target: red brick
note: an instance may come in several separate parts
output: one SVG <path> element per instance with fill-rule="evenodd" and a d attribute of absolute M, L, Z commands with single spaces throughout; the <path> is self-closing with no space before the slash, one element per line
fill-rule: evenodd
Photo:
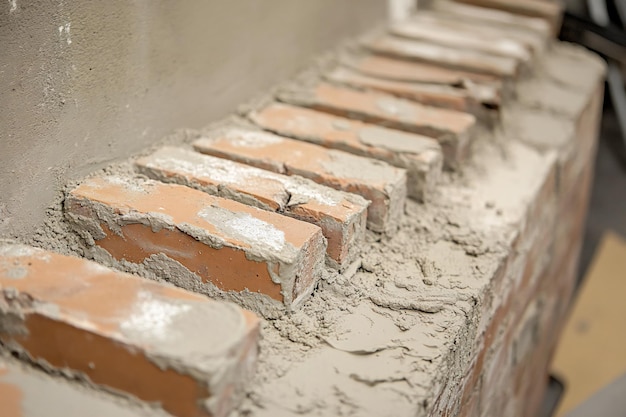
<path fill-rule="evenodd" d="M 327 254 L 332 266 L 342 269 L 354 260 L 359 252 L 359 244 L 364 237 L 368 202 L 358 195 L 342 192 L 316 183 L 298 176 L 286 176 L 224 159 L 218 158 L 179 148 L 165 147 L 135 162 L 141 173 L 158 180 L 186 185 L 216 195 L 266 210 L 279 212 L 296 219 L 312 223 L 320 227 L 328 241 Z"/>
<path fill-rule="evenodd" d="M 359 155 L 381 160 L 407 170 L 408 196 L 420 200 L 425 200 L 440 178 L 442 162 L 441 147 L 434 139 L 415 134 L 402 132 L 304 108 L 278 103 L 273 103 L 249 113 L 248 118 L 263 128 L 281 135 L 295 138 L 330 148 L 340 149 Z"/>
<path fill-rule="evenodd" d="M 297 307 L 312 291 L 320 275 L 326 247 L 325 240 L 319 227 L 284 216 L 204 193 L 184 186 L 115 176 L 90 178 L 70 192 L 64 204 L 78 232 L 87 233 L 86 239 L 116 259 L 138 264 L 164 256 L 166 264 L 159 270 L 165 279 L 178 278 L 168 276 L 167 268 L 183 267 L 192 273 L 191 283 L 182 283 L 192 289 L 201 284 L 200 291 L 219 296 L 229 296 L 259 311 L 264 304 L 279 308 L 283 304 L 289 309 Z M 262 305 L 258 307 L 255 301 L 259 296 Z"/>
<path fill-rule="evenodd" d="M 494 38 L 492 33 L 486 33 L 479 27 L 468 27 L 464 25 L 455 25 L 452 21 L 438 20 L 429 16 L 423 18 L 419 13 L 415 18 L 397 23 L 390 28 L 390 32 L 397 36 L 431 42 L 435 44 L 456 48 L 464 48 L 494 55 L 512 58 L 521 63 L 527 63 L 532 57 L 531 48 L 516 39 L 507 36 L 502 32 L 498 38 Z"/>
<path fill-rule="evenodd" d="M 159 402 L 166 411 L 178 416 L 225 416 L 235 405 L 233 396 L 250 377 L 256 360 L 260 321 L 256 316 L 232 304 L 212 301 L 202 296 L 109 269 L 92 262 L 20 245 L 0 245 L 0 340 L 10 350 L 25 354 L 48 367 L 76 372 L 95 384 L 132 395 L 144 401 Z"/>
<path fill-rule="evenodd" d="M 320 83 L 310 88 L 304 87 L 285 92 L 279 96 L 282 101 L 326 112 L 340 116 L 357 119 L 387 127 L 425 135 L 436 138 L 440 143 L 445 153 L 451 160 L 458 161 L 462 160 L 466 155 L 476 123 L 476 118 L 470 114 L 427 106 L 386 94 L 369 91 L 360 91 L 345 87 L 337 86 L 326 83 Z"/>
<path fill-rule="evenodd" d="M 357 89 L 371 89 L 431 106 L 444 108 L 471 113 L 477 116 L 483 116 L 487 107 L 492 108 L 499 108 L 499 100 L 495 97 L 483 103 L 468 89 L 439 84 L 433 84 L 415 83 L 382 79 L 363 74 L 349 68 L 343 67 L 332 70 L 325 74 L 325 78 L 335 83 L 344 84 Z"/>
<path fill-rule="evenodd" d="M 245 163 L 268 170 L 289 175 L 299 175 L 328 186 L 341 190 L 358 194 L 371 201 L 368 211 L 367 228 L 380 232 L 393 229 L 403 212 L 406 195 L 406 170 L 393 167 L 383 162 L 350 154 L 345 152 L 325 148 L 300 141 L 286 138 L 247 127 L 228 127 L 207 133 L 208 136 L 195 141 L 193 145 L 200 152 Z"/>
<path fill-rule="evenodd" d="M 456 0 L 462 3 L 467 3 L 472 5 L 500 10 L 524 16 L 544 18 L 550 24 L 554 31 L 557 31 L 560 24 L 563 7 L 559 2 L 540 0 L 526 0 L 522 1 L 516 0 Z"/>
<path fill-rule="evenodd" d="M 465 84 L 471 83 L 486 86 L 492 86 L 494 92 L 493 97 L 498 95 L 501 82 L 498 77 L 479 73 L 448 68 L 436 64 L 414 61 L 410 61 L 373 54 L 363 53 L 349 53 L 341 56 L 341 64 L 354 69 L 364 74 L 384 79 L 399 81 L 439 84 L 468 88 Z"/>
<path fill-rule="evenodd" d="M 520 70 L 520 66 L 517 60 L 507 57 L 496 56 L 480 52 L 438 45 L 419 40 L 399 38 L 387 35 L 380 35 L 364 41 L 362 46 L 378 54 L 408 60 L 427 62 L 443 66 L 492 75 L 505 79 L 511 79 L 516 78 Z"/>
<path fill-rule="evenodd" d="M 8 358 L 2 358 L 0 362 L 0 407 L 3 417 L 37 417 L 48 416 L 81 417 L 87 416 L 92 417 L 167 417 L 172 415 L 152 407 L 123 400 L 118 397 L 101 392 L 97 393 L 81 384 L 69 381 L 59 376 L 54 377 Z"/>
<path fill-rule="evenodd" d="M 476 24 L 489 25 L 492 27 L 521 29 L 527 32 L 533 32 L 542 37 L 548 37 L 552 30 L 548 22 L 543 19 L 524 16 L 500 10 L 490 8 L 475 6 L 454 1 L 442 0 L 432 3 L 432 9 L 438 13 L 441 18 L 454 18 L 460 21 L 467 21 Z M 431 12 L 420 10 L 420 14 L 427 14 Z"/>

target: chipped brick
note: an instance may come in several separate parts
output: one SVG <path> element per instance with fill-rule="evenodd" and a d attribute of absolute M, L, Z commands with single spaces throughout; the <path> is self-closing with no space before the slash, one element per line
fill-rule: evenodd
<path fill-rule="evenodd" d="M 457 161 L 464 159 L 467 154 L 473 131 L 476 125 L 476 120 L 475 116 L 465 113 L 427 106 L 386 94 L 369 91 L 358 91 L 350 88 L 332 85 L 327 83 L 320 83 L 313 87 L 295 87 L 279 96 L 282 101 L 338 115 L 362 120 L 367 122 L 436 138 L 440 143 L 448 160 Z"/>
<path fill-rule="evenodd" d="M 406 169 L 408 180 L 408 196 L 423 201 L 434 188 L 440 176 L 442 163 L 441 147 L 434 139 L 415 134 L 398 131 L 304 108 L 278 103 L 272 103 L 251 113 L 247 116 L 263 128 L 281 135 L 292 137 L 327 147 L 344 150 L 359 155 L 381 160 Z"/>
<path fill-rule="evenodd" d="M 367 227 L 378 232 L 388 231 L 395 227 L 396 222 L 402 214 L 406 195 L 406 171 L 389 165 L 383 162 L 350 154 L 345 152 L 334 150 L 245 127 L 230 127 L 208 132 L 208 136 L 195 141 L 193 145 L 198 151 L 215 156 L 229 159 L 287 175 L 299 175 L 328 186 L 341 190 L 358 194 L 371 201 L 368 211 Z"/>
<path fill-rule="evenodd" d="M 320 269 L 324 263 L 326 247 L 325 240 L 319 227 L 284 216 L 215 196 L 183 186 L 116 176 L 90 178 L 69 193 L 65 203 L 66 210 L 76 230 L 99 250 L 94 256 L 104 251 L 115 259 L 137 264 L 151 265 L 158 275 L 188 288 L 235 300 L 263 314 L 270 314 L 283 306 L 289 309 L 299 306 L 311 293 L 320 275 Z M 177 274 L 168 274 L 168 268 L 181 268 L 191 273 L 191 282 L 177 281 Z"/>
<path fill-rule="evenodd" d="M 179 416 L 225 416 L 233 407 L 242 386 L 252 374 L 256 357 L 260 322 L 256 316 L 230 303 L 212 301 L 202 296 L 106 268 L 93 262 L 20 245 L 2 245 L 0 249 L 0 341 L 10 350 L 24 354 L 45 367 L 58 370 L 69 370 L 100 386 L 131 395 L 147 402 L 159 402 L 166 411 Z"/>
<path fill-rule="evenodd" d="M 266 210 L 278 212 L 297 219 L 315 224 L 320 227 L 328 241 L 327 255 L 332 266 L 341 269 L 354 260 L 358 254 L 358 245 L 364 237 L 368 202 L 361 197 L 350 193 L 345 193 L 297 176 L 286 176 L 235 162 L 175 147 L 164 147 L 150 155 L 136 161 L 136 166 L 140 172 L 154 179 L 186 185 L 216 195 Z"/>

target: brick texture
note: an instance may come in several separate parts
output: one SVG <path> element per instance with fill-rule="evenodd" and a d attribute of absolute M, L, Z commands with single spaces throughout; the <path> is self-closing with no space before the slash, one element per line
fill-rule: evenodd
<path fill-rule="evenodd" d="M 520 69 L 519 62 L 513 58 L 492 55 L 475 51 L 438 45 L 423 41 L 393 37 L 388 35 L 382 35 L 363 41 L 363 46 L 374 53 L 407 60 L 412 60 L 432 63 L 452 68 L 492 75 L 505 79 L 512 79 L 518 76 Z"/>
<path fill-rule="evenodd" d="M 413 19 L 397 23 L 390 28 L 390 32 L 397 36 L 426 41 L 440 45 L 458 48 L 465 48 L 489 54 L 512 58 L 521 63 L 527 63 L 531 58 L 531 50 L 521 42 L 511 37 L 507 37 L 505 33 L 501 33 L 499 38 L 494 39 L 493 34 L 485 33 L 476 27 L 455 26 L 449 22 L 439 22 L 434 19 L 425 19 L 418 16 Z"/>
<path fill-rule="evenodd" d="M 485 39 L 493 36 L 494 40 L 500 39 L 511 40 L 522 45 L 535 57 L 540 55 L 547 49 L 550 30 L 546 22 L 540 19 L 528 18 L 504 12 L 496 11 L 492 9 L 476 8 L 458 3 L 454 3 L 455 7 L 470 8 L 473 13 L 465 14 L 458 14 L 451 12 L 423 11 L 411 20 L 417 24 L 422 24 L 444 26 L 459 32 L 474 33 L 479 37 Z M 501 20 L 490 19 L 491 13 L 497 13 Z M 436 7 L 445 7 L 445 2 L 438 3 Z M 474 9 L 478 9 L 477 13 Z"/>
<path fill-rule="evenodd" d="M 443 158 L 440 145 L 432 138 L 398 131 L 309 109 L 278 103 L 271 103 L 248 114 L 249 118 L 261 127 L 278 134 L 317 144 L 325 147 L 339 149 L 355 154 L 384 161 L 407 170 L 407 179 L 408 195 L 413 198 L 424 201 L 435 186 L 440 176 Z"/>
<path fill-rule="evenodd" d="M 175 147 L 164 147 L 150 155 L 136 161 L 136 166 L 141 173 L 158 180 L 186 185 L 209 193 L 263 209 L 281 213 L 296 219 L 312 223 L 320 227 L 328 242 L 327 255 L 332 266 L 342 269 L 354 260 L 359 252 L 359 245 L 363 240 L 366 224 L 368 202 L 361 197 L 350 193 L 345 193 L 297 176 L 286 176 L 235 162 Z"/>
<path fill-rule="evenodd" d="M 0 340 L 5 347 L 58 370 L 67 369 L 83 376 L 93 383 L 134 396 L 142 400 L 160 402 L 165 410 L 178 416 L 225 416 L 232 408 L 234 395 L 251 375 L 256 360 L 259 320 L 252 314 L 232 304 L 212 301 L 202 296 L 108 269 L 93 262 L 19 245 L 2 245 L 0 251 Z"/>
<path fill-rule="evenodd" d="M 383 162 L 283 137 L 249 128 L 232 127 L 213 131 L 206 137 L 197 140 L 192 144 L 200 152 L 248 164 L 268 170 L 289 175 L 299 175 L 328 186 L 344 191 L 356 193 L 371 201 L 371 205 L 368 209 L 367 227 L 378 232 L 393 230 L 397 220 L 402 214 L 407 192 L 406 187 L 406 171 L 389 165 Z"/>
<path fill-rule="evenodd" d="M 522 1 L 514 0 L 459 0 L 460 2 L 490 8 L 506 11 L 524 16 L 537 17 L 544 19 L 549 22 L 554 31 L 557 31 L 561 21 L 563 6 L 558 2 L 539 0 L 526 0 Z"/>
<path fill-rule="evenodd" d="M 477 116 L 483 116 L 486 107 L 496 108 L 500 105 L 496 96 L 485 102 L 478 97 L 470 90 L 446 85 L 436 84 L 412 83 L 404 81 L 395 81 L 378 78 L 363 74 L 349 68 L 341 67 L 328 72 L 323 76 L 328 80 L 335 83 L 342 84 L 358 89 L 369 89 L 408 99 L 431 106 L 444 108 L 471 113 Z"/>
<path fill-rule="evenodd" d="M 346 87 L 337 86 L 326 83 L 322 83 L 310 88 L 296 88 L 282 93 L 279 97 L 281 101 L 322 111 L 344 117 L 348 117 L 383 126 L 436 138 L 440 143 L 448 161 L 460 161 L 464 159 L 467 153 L 477 121 L 475 116 L 465 113 L 426 106 L 386 94 L 369 91 L 360 91 Z"/>
<path fill-rule="evenodd" d="M 547 21 L 543 19 L 524 16 L 501 10 L 467 4 L 460 2 L 445 0 L 440 0 L 432 4 L 433 10 L 441 13 L 440 16 L 444 18 L 450 18 L 462 21 L 468 21 L 500 29 L 504 28 L 522 30 L 527 33 L 532 32 L 544 38 L 546 38 L 551 35 L 552 29 Z M 419 14 L 423 14 L 421 10 Z M 427 10 L 423 12 L 429 13 Z"/>
<path fill-rule="evenodd" d="M 211 195 L 183 186 L 147 180 L 142 181 L 116 176 L 90 178 L 69 193 L 65 203 L 66 210 L 77 230 L 91 243 L 115 259 L 137 264 L 152 263 L 161 278 L 170 279 L 175 283 L 195 290 L 197 285 L 211 283 L 199 290 L 222 296 L 228 295 L 252 308 L 259 309 L 252 301 L 252 294 L 260 295 L 261 301 L 277 307 L 284 304 L 288 309 L 298 306 L 312 291 L 320 275 L 320 269 L 324 262 L 326 246 L 320 227 L 284 216 Z M 190 282 L 178 282 L 168 269 L 177 267 L 187 270 Z M 159 267 L 159 258 L 164 264 Z"/>

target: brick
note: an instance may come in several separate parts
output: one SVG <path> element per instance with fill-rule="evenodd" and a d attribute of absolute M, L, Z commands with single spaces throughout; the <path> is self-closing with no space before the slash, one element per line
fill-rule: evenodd
<path fill-rule="evenodd" d="M 160 278 L 172 280 L 175 284 L 211 295 L 232 299 L 265 315 L 298 307 L 311 293 L 320 275 L 326 249 L 325 240 L 319 227 L 284 216 L 215 196 L 183 186 L 116 176 L 90 178 L 70 192 L 65 201 L 66 210 L 75 229 L 98 249 L 92 256 L 104 253 L 119 261 L 148 265 Z M 181 270 L 188 275 L 183 279 L 173 269 Z"/>
<path fill-rule="evenodd" d="M 492 55 L 475 51 L 438 45 L 424 41 L 403 39 L 386 35 L 380 35 L 363 41 L 363 46 L 372 52 L 383 55 L 408 60 L 427 62 L 443 66 L 492 75 L 505 79 L 514 79 L 518 76 L 520 69 L 518 61 L 512 58 Z"/>
<path fill-rule="evenodd" d="M 525 45 L 534 56 L 539 56 L 547 49 L 549 39 L 551 38 L 550 27 L 544 20 L 540 19 L 523 17 L 505 12 L 453 3 L 456 7 L 472 9 L 467 13 L 464 9 L 462 13 L 443 11 L 436 11 L 441 7 L 445 8 L 446 2 L 438 3 L 433 11 L 422 11 L 419 16 L 415 16 L 412 20 L 418 23 L 431 22 L 466 31 L 470 33 L 475 32 L 483 37 L 506 38 L 512 39 Z"/>
<path fill-rule="evenodd" d="M 2 245 L 0 251 L 0 340 L 7 349 L 25 355 L 48 368 L 73 372 L 98 385 L 139 398 L 144 401 L 160 403 L 165 410 L 177 416 L 225 416 L 232 408 L 243 383 L 251 377 L 256 359 L 260 322 L 256 316 L 230 303 L 217 302 L 189 292 L 109 269 L 87 260 L 57 254 L 21 245 Z"/>
<path fill-rule="evenodd" d="M 304 108 L 278 103 L 272 103 L 251 113 L 247 116 L 262 128 L 281 135 L 295 138 L 330 148 L 340 149 L 358 155 L 381 160 L 407 170 L 407 181 L 408 195 L 415 199 L 424 201 L 440 179 L 443 158 L 440 145 L 434 139 L 415 134 L 398 131 Z"/>
<path fill-rule="evenodd" d="M 328 72 L 324 76 L 327 80 L 359 89 L 371 89 L 431 106 L 440 107 L 473 114 L 478 117 L 485 117 L 486 109 L 497 109 L 500 105 L 499 96 L 483 97 L 475 95 L 472 90 L 455 86 L 436 84 L 429 84 L 390 80 L 373 77 L 345 67 L 340 67 Z"/>
<path fill-rule="evenodd" d="M 466 113 L 426 106 L 387 94 L 369 91 L 362 91 L 321 82 L 313 87 L 295 87 L 290 91 L 284 92 L 278 97 L 281 101 L 314 109 L 334 114 L 409 132 L 421 134 L 435 138 L 439 141 L 446 155 L 455 161 L 462 160 L 466 155 L 476 123 L 476 117 Z"/>
<path fill-rule="evenodd" d="M 432 3 L 432 10 L 439 12 L 441 17 L 449 17 L 461 20 L 491 25 L 497 27 L 503 27 L 521 29 L 527 32 L 533 32 L 543 37 L 547 37 L 551 35 L 552 30 L 548 22 L 543 19 L 523 16 L 505 11 L 484 7 L 476 6 L 455 1 L 442 0 Z M 420 14 L 429 13 L 429 11 L 420 11 Z"/>
<path fill-rule="evenodd" d="M 140 173 L 157 180 L 185 185 L 216 195 L 266 210 L 279 212 L 296 219 L 312 223 L 320 227 L 328 242 L 327 252 L 328 260 L 333 267 L 342 269 L 354 260 L 359 252 L 359 243 L 364 239 L 368 202 L 360 196 L 335 190 L 298 176 L 286 176 L 224 159 L 214 157 L 176 147 L 165 147 L 135 162 Z"/>
<path fill-rule="evenodd" d="M 446 68 L 434 64 L 391 58 L 373 54 L 354 53 L 342 55 L 341 64 L 346 67 L 353 69 L 365 75 L 390 81 L 428 84 L 445 85 L 464 90 L 477 101 L 486 105 L 490 103 L 497 104 L 501 103 L 504 94 L 513 89 L 509 85 L 504 83 L 496 77 L 478 73 Z"/>
<path fill-rule="evenodd" d="M 561 21 L 562 5 L 558 2 L 539 0 L 526 0 L 522 1 L 516 0 L 457 0 L 460 2 L 482 7 L 491 8 L 525 16 L 542 18 L 548 22 L 555 33 L 558 29 Z"/>
<path fill-rule="evenodd" d="M 398 219 L 402 216 L 406 194 L 406 171 L 389 165 L 383 162 L 350 154 L 345 152 L 325 148 L 300 141 L 286 138 L 247 127 L 229 127 L 209 132 L 207 137 L 200 138 L 192 144 L 200 152 L 244 163 L 271 171 L 289 175 L 299 175 L 320 183 L 343 191 L 355 193 L 371 201 L 367 218 L 367 227 L 378 232 L 389 231 L 395 228 Z"/>
<path fill-rule="evenodd" d="M 397 36 L 431 42 L 440 45 L 456 48 L 464 48 L 494 55 L 512 58 L 521 63 L 527 63 L 532 57 L 530 48 L 518 40 L 501 33 L 495 40 L 492 33 L 486 33 L 478 27 L 468 27 L 464 25 L 456 25 L 452 22 L 427 17 L 423 18 L 419 15 L 414 18 L 394 24 L 389 29 L 391 33 Z"/>
<path fill-rule="evenodd" d="M 341 63 L 364 74 L 390 80 L 427 83 L 440 84 L 455 86 L 462 86 L 469 81 L 483 85 L 490 85 L 497 89 L 502 82 L 495 76 L 469 71 L 447 68 L 431 63 L 405 60 L 367 53 L 351 53 L 341 55 Z"/>
<path fill-rule="evenodd" d="M 12 359 L 6 358 L 0 360 L 0 401 L 3 417 L 42 417 L 49 416 L 82 417 L 86 416 L 95 417 L 167 417 L 172 415 L 157 409 L 122 400 L 118 397 L 94 391 L 71 381 L 67 381 L 60 377 L 54 377 L 28 367 Z"/>

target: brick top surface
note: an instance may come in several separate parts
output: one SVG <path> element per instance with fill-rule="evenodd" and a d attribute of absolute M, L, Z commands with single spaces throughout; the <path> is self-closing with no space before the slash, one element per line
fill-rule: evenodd
<path fill-rule="evenodd" d="M 500 82 L 496 76 L 449 68 L 446 68 L 436 64 L 416 61 L 410 61 L 378 55 L 372 54 L 357 54 L 344 57 L 343 64 L 366 74 L 384 79 L 403 81 L 429 83 L 452 85 L 462 85 L 466 79 L 474 82 L 485 83 L 497 86 Z"/>
<path fill-rule="evenodd" d="M 451 132 L 455 134 L 464 134 L 476 124 L 476 119 L 473 115 L 457 111 L 427 106 L 387 94 L 369 91 L 359 91 L 351 88 L 333 85 L 323 82 L 310 89 L 295 90 L 295 94 L 287 94 L 280 97 L 287 101 L 292 101 L 296 104 L 301 104 L 309 107 L 326 109 L 334 113 L 361 115 L 366 119 L 390 121 L 404 125 L 409 129 L 431 136 L 437 137 L 447 132 Z"/>
<path fill-rule="evenodd" d="M 160 169 L 171 175 L 188 175 L 191 181 L 196 181 L 205 186 L 226 186 L 236 191 L 255 196 L 274 211 L 282 211 L 290 204 L 297 204 L 305 209 L 316 210 L 321 210 L 327 215 L 339 219 L 344 220 L 363 207 L 367 207 L 367 201 L 357 195 L 347 194 L 319 184 L 301 177 L 283 175 L 244 164 L 175 147 L 164 147 L 150 155 L 137 161 L 138 165 L 148 168 Z"/>
<path fill-rule="evenodd" d="M 309 241 L 310 237 L 319 231 L 319 227 L 222 198 L 209 195 L 200 191 L 183 186 L 171 184 L 165 184 L 150 180 L 131 182 L 119 177 L 112 176 L 88 179 L 71 192 L 75 197 L 88 199 L 112 205 L 122 212 L 130 215 L 134 211 L 150 214 L 156 218 L 162 217 L 166 225 L 188 225 L 205 230 L 222 240 L 228 245 L 239 248 L 254 248 L 265 251 L 268 247 L 275 251 L 277 256 L 290 256 L 289 247 L 300 247 Z"/>
<path fill-rule="evenodd" d="M 252 113 L 248 116 L 261 127 L 284 135 L 300 138 L 327 146 L 332 143 L 343 143 L 346 148 L 377 156 L 383 159 L 388 157 L 394 152 L 417 154 L 429 151 L 440 151 L 441 147 L 437 141 L 427 136 L 399 131 L 310 109 L 279 103 L 273 103 Z"/>
<path fill-rule="evenodd" d="M 104 267 L 94 262 L 53 253 L 21 245 L 0 245 L 0 288 L 6 297 L 10 293 L 27 294 L 25 300 L 30 300 L 25 308 L 55 320 L 66 322 L 74 326 L 150 353 L 156 357 L 174 361 L 189 369 L 204 373 L 213 371 L 217 368 L 214 360 L 240 344 L 250 328 L 258 325 L 258 318 L 233 304 L 212 301 L 204 297 L 179 289 L 159 284 Z"/>
<path fill-rule="evenodd" d="M 436 63 L 441 65 L 454 67 L 494 75 L 505 78 L 516 78 L 518 71 L 518 61 L 513 58 L 492 55 L 469 50 L 442 46 L 418 40 L 410 40 L 388 36 L 380 36 L 371 40 L 364 42 L 365 47 L 377 53 L 411 59 Z"/>
<path fill-rule="evenodd" d="M 305 171 L 335 178 L 341 183 L 356 181 L 383 188 L 390 182 L 396 182 L 405 176 L 405 171 L 376 160 L 356 156 L 345 152 L 334 150 L 260 131 L 234 128 L 221 131 L 210 138 L 202 138 L 193 143 L 200 151 L 204 148 L 222 151 L 226 153 L 240 155 L 243 159 L 247 156 L 255 160 L 265 160 L 273 171 L 284 173 L 299 171 Z"/>

